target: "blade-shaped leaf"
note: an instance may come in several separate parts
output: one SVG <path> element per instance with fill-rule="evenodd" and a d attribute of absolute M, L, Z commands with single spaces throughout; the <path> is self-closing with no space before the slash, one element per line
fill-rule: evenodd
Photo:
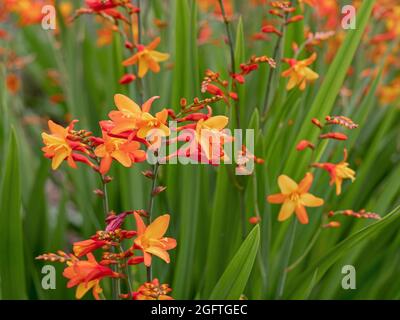
<path fill-rule="evenodd" d="M 242 244 L 235 256 L 233 258 L 218 282 L 211 294 L 210 299 L 238 299 L 243 292 L 249 278 L 257 253 L 259 247 L 260 231 L 258 224 L 250 233 Z"/>
<path fill-rule="evenodd" d="M 5 171 L 0 190 L 0 232 L 1 236 L 0 247 L 0 275 L 1 299 L 22 299 L 26 298 L 25 273 L 24 267 L 23 244 L 22 230 L 20 176 L 18 149 L 16 138 L 14 129 L 12 130 L 9 142 L 8 153 L 5 164 Z"/>

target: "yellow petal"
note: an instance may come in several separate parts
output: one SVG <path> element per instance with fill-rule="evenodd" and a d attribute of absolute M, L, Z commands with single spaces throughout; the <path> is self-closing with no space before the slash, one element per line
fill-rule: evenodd
<path fill-rule="evenodd" d="M 149 67 L 148 66 L 146 59 L 142 58 L 140 59 L 139 60 L 139 67 L 138 76 L 141 78 L 145 77 L 144 76 L 147 72 Z"/>
<path fill-rule="evenodd" d="M 336 195 L 340 195 L 341 193 L 342 180 L 341 178 L 337 178 L 335 179 L 336 189 Z"/>
<path fill-rule="evenodd" d="M 93 280 L 87 283 L 80 283 L 77 288 L 76 293 L 76 299 L 80 299 L 95 285 L 96 285 L 97 280 Z"/>
<path fill-rule="evenodd" d="M 144 237 L 148 239 L 159 239 L 163 237 L 168 228 L 170 217 L 167 213 L 155 219 L 147 228 L 145 232 Z"/>
<path fill-rule="evenodd" d="M 97 157 L 104 157 L 106 153 L 106 148 L 104 144 L 103 144 L 101 145 L 100 145 L 96 148 L 94 152 Z"/>
<path fill-rule="evenodd" d="M 142 138 L 140 139 L 145 139 L 148 135 L 151 130 L 153 130 L 153 128 L 151 127 L 146 127 L 148 126 L 140 128 L 137 132 L 137 137 Z"/>
<path fill-rule="evenodd" d="M 309 81 L 314 81 L 319 78 L 319 75 L 315 72 L 309 68 L 305 68 L 304 71 L 305 79 L 307 79 Z"/>
<path fill-rule="evenodd" d="M 226 127 L 229 121 L 229 118 L 225 116 L 216 116 L 212 117 L 203 122 L 203 125 L 211 129 L 221 130 Z"/>
<path fill-rule="evenodd" d="M 132 100 L 128 97 L 124 95 L 120 94 L 116 94 L 115 96 L 114 94 L 114 100 L 115 104 L 120 111 L 127 111 L 133 113 L 140 113 L 141 111 L 140 107 Z"/>
<path fill-rule="evenodd" d="M 286 200 L 282 206 L 280 212 L 279 211 L 278 221 L 284 221 L 288 219 L 293 213 L 295 209 L 295 202 L 288 200 Z"/>
<path fill-rule="evenodd" d="M 169 59 L 170 55 L 166 53 L 162 53 L 157 51 L 150 51 L 149 54 L 156 62 L 161 62 L 165 61 Z"/>
<path fill-rule="evenodd" d="M 324 204 L 324 200 L 313 195 L 309 193 L 303 193 L 300 198 L 303 205 L 309 207 L 316 207 L 320 206 Z"/>
<path fill-rule="evenodd" d="M 57 169 L 68 155 L 68 151 L 64 149 L 62 150 L 57 152 L 54 156 L 52 160 L 52 169 L 55 170 Z"/>
<path fill-rule="evenodd" d="M 298 187 L 297 183 L 287 176 L 285 175 L 280 175 L 278 178 L 278 184 L 282 194 L 286 195 L 291 193 L 297 190 L 298 188 Z"/>
<path fill-rule="evenodd" d="M 124 166 L 126 167 L 130 167 L 132 164 L 131 158 L 130 158 L 128 154 L 119 150 L 112 152 L 111 156 L 119 162 Z"/>
<path fill-rule="evenodd" d="M 154 255 L 157 256 L 163 260 L 167 263 L 170 263 L 170 258 L 168 252 L 163 249 L 153 246 L 155 247 L 150 247 L 145 250 L 147 251 L 145 252 L 150 253 Z"/>
<path fill-rule="evenodd" d="M 291 90 L 298 84 L 299 80 L 297 75 L 293 73 L 290 78 L 286 88 L 287 90 Z"/>

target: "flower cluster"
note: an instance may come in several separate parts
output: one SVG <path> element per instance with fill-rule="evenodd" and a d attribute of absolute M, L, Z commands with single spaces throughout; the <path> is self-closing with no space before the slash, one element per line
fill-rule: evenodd
<path fill-rule="evenodd" d="M 141 216 L 145 213 L 138 211 L 125 212 L 118 215 L 110 214 L 106 220 L 106 227 L 104 231 L 99 231 L 89 239 L 73 243 L 73 254 L 68 254 L 61 252 L 45 254 L 37 257 L 37 259 L 54 262 L 67 263 L 63 274 L 69 281 L 67 285 L 69 288 L 77 286 L 76 298 L 80 300 L 91 288 L 95 298 L 100 299 L 99 294 L 103 292 L 99 282 L 106 278 L 119 278 L 129 281 L 129 271 L 126 267 L 143 263 L 146 267 L 150 267 L 152 263 L 152 256 L 156 256 L 168 263 L 170 262 L 168 251 L 176 247 L 176 240 L 164 236 L 168 228 L 170 216 L 166 214 L 156 218 L 153 222 L 146 226 Z M 140 299 L 151 294 L 142 290 L 149 285 L 145 284 L 136 291 L 121 295 L 121 297 Z M 123 222 L 129 215 L 133 215 L 136 221 L 136 230 L 128 230 L 122 229 Z M 160 300 L 172 290 L 163 284 L 159 290 Z M 100 263 L 96 261 L 93 252 L 102 250 Z M 127 249 L 123 250 L 124 244 L 128 243 Z M 138 250 L 143 255 L 135 255 Z M 158 279 L 154 279 L 153 283 L 158 283 Z M 133 243 L 128 242 L 133 238 Z M 85 255 L 87 260 L 82 259 Z M 123 272 L 120 270 L 128 270 Z M 119 270 L 118 272 L 112 270 Z"/>
<path fill-rule="evenodd" d="M 267 196 L 267 202 L 274 204 L 283 204 L 278 217 L 278 221 L 285 221 L 295 212 L 297 217 L 302 224 L 307 224 L 309 221 L 305 207 L 316 207 L 324 205 L 324 200 L 314 196 L 308 192 L 312 184 L 314 176 L 311 172 L 307 172 L 303 180 L 298 184 L 286 175 L 279 176 L 278 183 L 281 193 Z M 326 128 L 336 125 L 349 129 L 354 129 L 358 127 L 350 118 L 343 116 L 326 116 L 324 125 L 318 119 L 313 118 L 311 122 L 315 126 L 321 131 L 318 141 L 314 143 L 308 140 L 301 140 L 296 147 L 296 151 L 302 151 L 306 149 L 310 149 L 314 151 L 318 148 L 321 141 L 326 139 L 339 140 L 344 141 L 348 139 L 347 135 L 339 132 L 330 131 L 323 133 Z M 326 162 L 322 163 L 312 161 L 309 167 L 322 169 L 328 172 L 331 179 L 329 184 L 336 184 L 336 194 L 339 195 L 341 194 L 343 180 L 348 179 L 355 181 L 355 171 L 350 168 L 347 159 L 348 155 L 346 147 L 344 150 L 344 159 L 337 163 Z"/>

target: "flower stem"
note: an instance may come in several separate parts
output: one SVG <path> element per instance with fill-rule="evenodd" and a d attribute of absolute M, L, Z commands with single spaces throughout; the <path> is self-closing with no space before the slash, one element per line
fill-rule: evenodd
<path fill-rule="evenodd" d="M 154 166 L 153 164 L 152 177 L 153 179 L 151 188 L 149 201 L 147 213 L 147 225 L 151 224 L 152 220 L 152 216 L 154 204 L 154 200 L 155 196 L 153 192 L 157 186 L 157 180 L 159 169 L 159 163 L 157 162 Z M 152 280 L 152 269 L 151 265 L 148 267 L 146 267 L 147 281 L 147 282 L 151 282 Z"/>
<path fill-rule="evenodd" d="M 129 290 L 129 296 L 132 296 L 133 289 L 132 285 L 131 274 L 129 268 L 128 269 L 127 259 L 125 258 L 123 262 L 124 266 L 124 273 L 125 273 L 127 277 L 125 278 L 124 278 L 126 282 L 128 290 Z M 124 252 L 124 250 L 121 244 L 119 246 L 120 253 L 123 254 Z"/>
<path fill-rule="evenodd" d="M 103 175 L 99 173 L 101 179 L 103 195 L 102 200 L 103 198 L 103 203 L 104 217 L 106 218 L 108 215 L 110 210 L 109 209 L 109 201 L 108 196 L 107 183 L 106 183 Z M 111 283 L 112 281 L 112 296 L 114 300 L 118 300 L 119 298 L 120 290 L 120 286 L 119 279 L 112 278 Z M 113 265 L 112 269 L 116 272 L 118 271 L 118 267 Z M 112 248 L 112 252 L 116 252 L 114 248 Z"/>
<path fill-rule="evenodd" d="M 289 272 L 296 268 L 303 260 L 307 255 L 310 251 L 316 242 L 317 241 L 322 229 L 320 228 L 319 227 L 317 231 L 314 235 L 312 239 L 307 247 L 304 251 L 303 253 L 296 261 L 286 268 L 286 272 Z"/>
<path fill-rule="evenodd" d="M 289 263 L 290 257 L 293 249 L 295 236 L 296 232 L 297 222 L 298 224 L 297 219 L 293 219 L 290 229 L 289 233 L 286 238 L 285 251 L 283 265 L 284 266 L 282 272 L 278 285 L 278 290 L 277 294 L 279 299 L 282 298 L 283 295 L 286 282 L 287 274 L 286 270 Z"/>
<path fill-rule="evenodd" d="M 224 8 L 223 0 L 219 0 L 219 4 L 221 11 L 226 30 L 226 32 L 228 40 L 228 44 L 230 51 L 231 69 L 231 73 L 235 73 L 236 68 L 235 55 L 234 47 L 233 38 L 230 26 L 230 22 L 226 15 L 225 6 Z M 240 121 L 240 112 L 239 105 L 236 101 L 235 103 L 236 115 L 236 123 L 238 128 L 241 128 Z"/>
<path fill-rule="evenodd" d="M 227 37 L 228 39 L 228 43 L 230 50 L 231 68 L 231 72 L 234 73 L 235 71 L 235 57 L 233 43 L 233 39 L 230 27 L 230 24 L 228 19 L 226 15 L 225 6 L 224 8 L 223 0 L 219 0 L 219 3 L 226 30 Z"/>
<path fill-rule="evenodd" d="M 269 101 L 271 96 L 271 88 L 273 81 L 273 80 L 275 73 L 275 69 L 271 68 L 269 73 L 265 95 L 263 113 L 262 112 L 261 122 L 263 123 L 265 122 L 267 117 L 270 105 Z M 276 61 L 280 60 L 278 56 L 281 50 L 281 45 L 283 41 L 287 17 L 287 14 L 286 14 L 283 22 L 280 29 L 282 36 L 278 36 L 278 38 L 275 45 L 273 53 L 273 57 L 274 61 Z"/>

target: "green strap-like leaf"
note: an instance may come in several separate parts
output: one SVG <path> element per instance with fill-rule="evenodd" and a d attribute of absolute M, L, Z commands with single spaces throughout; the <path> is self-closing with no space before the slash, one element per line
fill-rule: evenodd
<path fill-rule="evenodd" d="M 7 157 L 5 164 L 5 171 L 0 190 L 0 263 L 0 277 L 1 299 L 26 299 L 25 273 L 24 266 L 23 245 L 22 230 L 20 176 L 19 160 L 17 143 L 14 129 L 12 131 L 10 137 Z"/>
<path fill-rule="evenodd" d="M 258 224 L 250 233 L 242 244 L 238 251 L 231 261 L 216 285 L 211 294 L 210 299 L 214 300 L 219 299 L 233 300 L 238 299 L 243 292 L 249 278 L 256 256 L 259 247 L 260 231 Z"/>
<path fill-rule="evenodd" d="M 316 284 L 336 261 L 348 253 L 357 245 L 367 238 L 371 239 L 372 237 L 376 236 L 385 231 L 385 228 L 400 220 L 400 206 L 399 206 L 379 221 L 368 226 L 357 232 L 338 244 L 303 273 L 303 276 L 300 277 L 294 293 L 290 295 L 290 298 L 302 299 L 306 297 L 311 282 Z"/>

